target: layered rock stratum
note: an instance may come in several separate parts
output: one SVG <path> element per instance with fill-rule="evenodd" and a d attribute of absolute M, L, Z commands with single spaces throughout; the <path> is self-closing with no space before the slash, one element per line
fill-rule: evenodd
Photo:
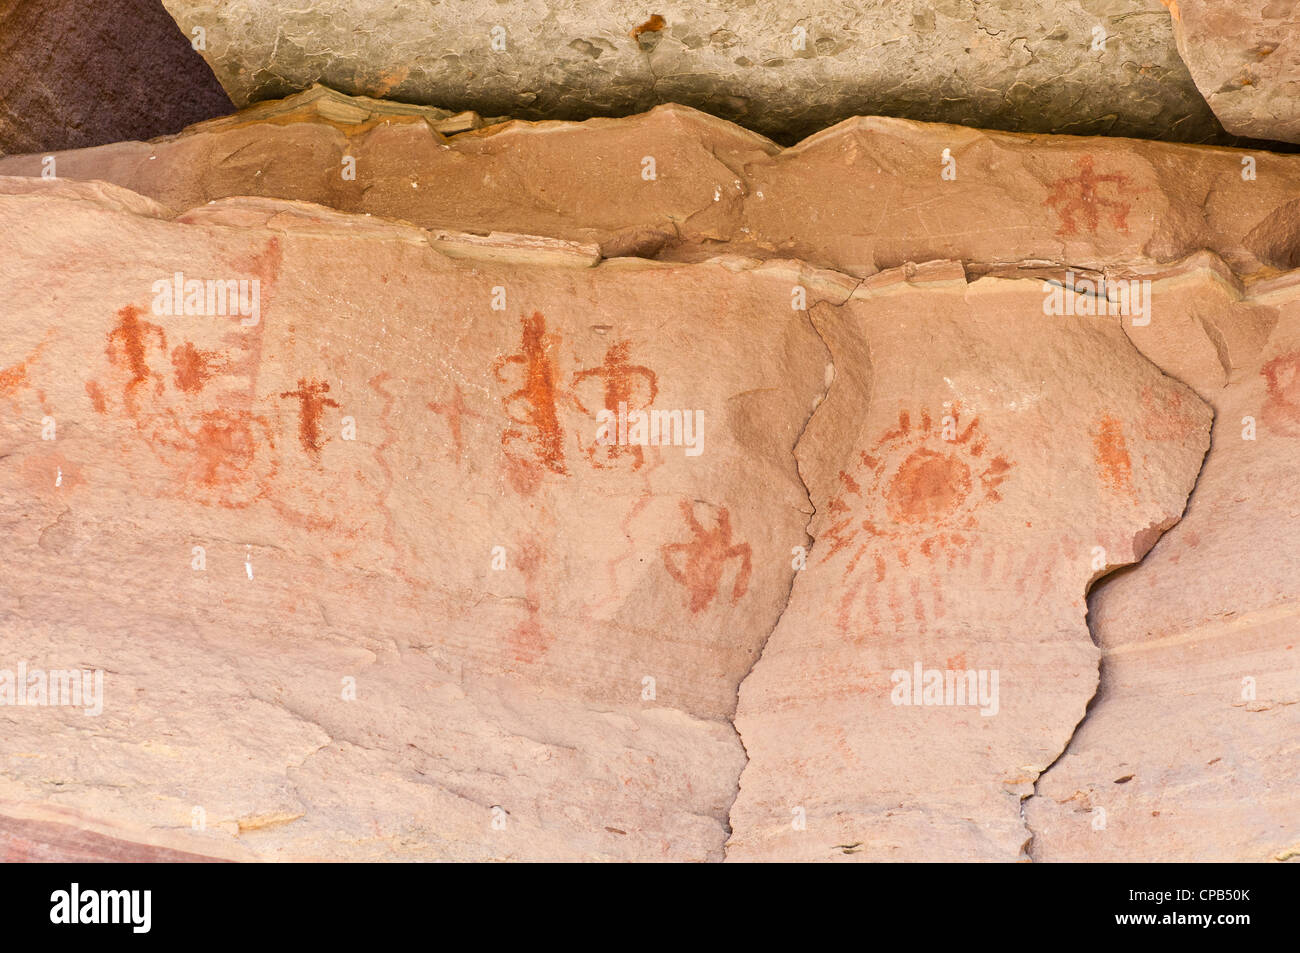
<path fill-rule="evenodd" d="M 533 234 L 598 245 L 602 256 L 699 260 L 726 250 L 760 258 L 793 258 L 861 277 L 911 261 L 958 260 L 978 274 L 1034 266 L 1103 270 L 1174 262 L 1204 249 L 1213 252 L 1244 278 L 1277 273 L 1300 265 L 1300 157 L 1257 151 L 1071 136 L 1028 136 L 876 117 L 853 117 L 790 148 L 696 110 L 670 104 L 636 117 L 570 123 L 503 121 L 344 96 L 319 87 L 288 100 L 197 125 L 177 136 L 52 154 L 62 178 L 108 180 L 178 210 L 230 196 L 253 195 L 300 200 L 437 229 Z M 43 156 L 0 157 L 0 175 L 40 175 Z"/>

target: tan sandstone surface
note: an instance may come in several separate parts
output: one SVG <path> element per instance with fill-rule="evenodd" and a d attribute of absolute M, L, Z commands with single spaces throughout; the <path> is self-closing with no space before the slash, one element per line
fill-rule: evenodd
<path fill-rule="evenodd" d="M 1029 837 L 1019 805 L 1069 738 L 1096 686 L 1097 654 L 1084 621 L 1086 585 L 1112 567 L 1137 560 L 1182 511 L 1208 443 L 1209 409 L 1187 388 L 1165 376 L 1126 341 L 1120 317 L 1044 316 L 1041 281 L 986 278 L 969 285 L 960 266 L 933 265 L 906 278 L 893 273 L 866 281 L 856 294 L 872 304 L 860 314 L 813 312 L 844 377 L 810 425 L 796 452 L 818 514 L 809 530 L 818 542 L 760 662 L 743 685 L 736 720 L 748 757 L 732 819 L 732 859 L 1017 860 Z M 1178 433 L 1151 433 L 1151 415 L 1171 420 Z M 977 672 L 957 690 L 949 672 Z"/>

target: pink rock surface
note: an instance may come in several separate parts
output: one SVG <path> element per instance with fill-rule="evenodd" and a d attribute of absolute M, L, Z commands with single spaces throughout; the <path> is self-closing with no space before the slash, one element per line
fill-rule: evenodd
<path fill-rule="evenodd" d="M 26 819 L 5 815 L 0 817 L 0 861 L 8 863 L 55 862 L 93 863 L 114 862 L 137 863 L 182 863 L 211 861 L 215 858 L 121 839 L 91 829 L 95 824 L 93 819 L 82 817 L 61 817 L 58 821 Z"/>
<path fill-rule="evenodd" d="M 483 126 L 480 118 L 315 92 L 154 141 L 57 154 L 58 179 L 0 178 L 0 278 L 7 304 L 0 348 L 0 666 L 103 667 L 108 688 L 101 718 L 66 708 L 1 708 L 0 828 L 12 857 L 290 859 L 1285 859 L 1296 855 L 1295 514 L 1295 271 L 1300 262 L 1300 159 L 1260 152 L 996 133 L 879 119 L 849 120 L 790 149 L 680 106 L 624 120 Z M 704 412 L 703 450 L 598 446 L 596 412 L 621 403 Z M 154 282 L 180 272 L 199 279 L 258 278 L 258 317 L 153 314 Z M 969 706 L 892 704 L 893 673 L 921 669 L 998 672 L 997 715 Z M 1043 314 L 1053 283 L 1149 277 L 1151 317 Z M 0 158 L 0 174 L 38 175 L 40 156 Z M 956 159 L 956 179 L 941 178 L 943 149 Z"/>
<path fill-rule="evenodd" d="M 1033 855 L 1040 860 L 1253 861 L 1285 860 L 1300 853 L 1300 814 L 1295 810 L 1297 767 L 1300 763 L 1300 630 L 1300 497 L 1294 481 L 1300 438 L 1300 290 L 1294 274 L 1245 292 L 1209 259 L 1157 285 L 1160 320 L 1129 330 L 1136 344 L 1214 405 L 1216 417 L 1211 450 L 1183 520 L 1158 542 L 1139 569 L 1104 581 L 1090 600 L 1091 622 L 1103 655 L 1099 696 L 1066 753 L 1045 777 L 1025 813 L 1035 833 Z M 1176 418 L 1157 413 L 1149 422 L 1152 435 L 1180 432 Z"/>
<path fill-rule="evenodd" d="M 809 512 L 791 450 L 825 385 L 826 350 L 804 314 L 790 309 L 791 272 L 782 265 L 609 263 L 593 268 L 582 249 L 551 250 L 551 264 L 535 264 L 536 242 L 523 241 L 525 265 L 465 242 L 463 259 L 433 250 L 428 232 L 271 200 L 233 200 L 172 217 L 149 200 L 107 185 L 5 179 L 0 194 L 9 333 L 3 343 L 0 497 L 5 500 L 0 618 L 6 658 L 44 669 L 104 669 L 103 715 L 65 707 L 0 708 L 8 755 L 0 799 L 69 810 L 147 835 L 171 832 L 165 847 L 216 856 L 394 858 L 719 858 L 743 753 L 730 722 L 737 689 L 782 610 Z M 260 317 L 155 314 L 156 281 L 175 275 L 260 279 Z M 617 404 L 699 414 L 694 445 L 599 446 L 595 412 Z"/>
<path fill-rule="evenodd" d="M 1138 560 L 1181 512 L 1208 444 L 1209 410 L 1191 390 L 1164 375 L 1127 341 L 1119 317 L 1045 316 L 1042 281 L 985 278 L 969 285 L 959 265 L 934 265 L 866 280 L 845 308 L 812 312 L 837 364 L 836 382 L 796 451 L 815 506 L 813 554 L 759 663 L 742 685 L 736 723 L 749 758 L 732 812 L 728 859 L 1018 860 L 1030 836 L 1019 809 L 1038 776 L 1064 748 L 1096 687 L 1098 655 L 1085 623 L 1084 592 L 1104 571 Z M 1153 412 L 1177 422 L 1179 434 L 1148 433 Z M 951 679 L 932 694 L 931 679 Z"/>

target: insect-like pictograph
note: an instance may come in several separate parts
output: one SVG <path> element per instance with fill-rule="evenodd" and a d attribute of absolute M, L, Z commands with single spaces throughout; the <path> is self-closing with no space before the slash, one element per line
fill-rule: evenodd
<path fill-rule="evenodd" d="M 1124 234 L 1128 232 L 1127 218 L 1132 208 L 1132 203 L 1122 200 L 1131 178 L 1123 173 L 1098 174 L 1094 171 L 1094 157 L 1086 155 L 1078 159 L 1079 170 L 1077 176 L 1060 178 L 1051 183 L 1051 191 L 1044 204 L 1059 214 L 1061 224 L 1057 234 L 1063 236 L 1075 235 L 1079 230 L 1080 224 L 1090 233 L 1095 234 L 1100 224 L 1102 210 L 1106 211 L 1113 227 Z M 1100 191 L 1100 186 L 1112 186 L 1115 198 L 1107 198 Z"/>
<path fill-rule="evenodd" d="M 585 381 L 593 378 L 603 382 L 602 395 L 604 409 L 615 415 L 619 415 L 620 405 L 626 410 L 645 409 L 652 404 L 658 393 L 658 377 L 650 368 L 630 363 L 630 342 L 625 340 L 611 344 L 601 365 L 576 372 L 573 378 L 574 393 L 578 393 Z M 643 448 L 638 445 L 627 446 L 616 442 L 604 445 L 594 442 L 589 446 L 582 446 L 591 463 L 598 468 L 607 469 L 617 465 L 618 458 L 626 455 L 633 461 L 632 469 L 639 469 L 644 462 Z M 578 407 L 584 413 L 591 413 L 579 400 Z M 640 390 L 644 392 L 644 400 L 638 400 Z"/>
<path fill-rule="evenodd" d="M 522 370 L 522 385 L 500 399 L 510 424 L 502 433 L 501 444 L 512 464 L 529 478 L 521 483 L 534 485 L 542 469 L 560 475 L 567 474 L 557 403 L 561 396 L 575 403 L 560 387 L 558 368 L 553 354 L 560 346 L 560 335 L 547 332 L 546 319 L 539 311 L 523 318 L 520 349 L 517 353 L 499 357 L 493 362 L 492 371 L 498 381 L 505 383 L 504 370 L 514 365 Z M 527 446 L 523 454 L 518 447 L 521 443 Z"/>
<path fill-rule="evenodd" d="M 679 505 L 691 534 L 690 541 L 667 544 L 660 548 L 665 567 L 671 577 L 687 589 L 689 610 L 695 614 L 706 608 L 717 597 L 726 567 L 734 562 L 736 567 L 730 600 L 733 605 L 747 592 L 752 568 L 752 552 L 749 544 L 732 542 L 731 516 L 726 506 L 717 506 L 714 527 L 706 529 L 696 516 L 693 503 L 682 500 Z"/>

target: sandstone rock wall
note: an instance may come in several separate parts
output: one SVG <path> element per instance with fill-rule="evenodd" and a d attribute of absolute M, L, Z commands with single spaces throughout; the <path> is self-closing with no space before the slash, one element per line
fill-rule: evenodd
<path fill-rule="evenodd" d="M 1294 439 L 1300 436 L 1296 365 L 1297 159 L 1261 151 L 994 133 L 881 118 L 850 120 L 790 148 L 680 105 L 632 118 L 533 124 L 357 99 L 318 89 L 167 138 L 55 154 L 59 178 L 41 180 L 39 155 L 0 158 L 0 407 L 0 624 L 6 660 L 105 672 L 104 713 L 90 719 L 74 707 L 0 707 L 6 757 L 0 788 L 4 856 L 158 859 L 1289 859 L 1300 842 L 1296 810 Z M 678 412 L 684 426 L 666 446 L 597 440 L 600 419 L 627 425 L 622 409 Z M 186 280 L 258 281 L 256 308 L 185 308 Z M 930 673 L 969 673 L 972 697 L 935 693 Z"/>

